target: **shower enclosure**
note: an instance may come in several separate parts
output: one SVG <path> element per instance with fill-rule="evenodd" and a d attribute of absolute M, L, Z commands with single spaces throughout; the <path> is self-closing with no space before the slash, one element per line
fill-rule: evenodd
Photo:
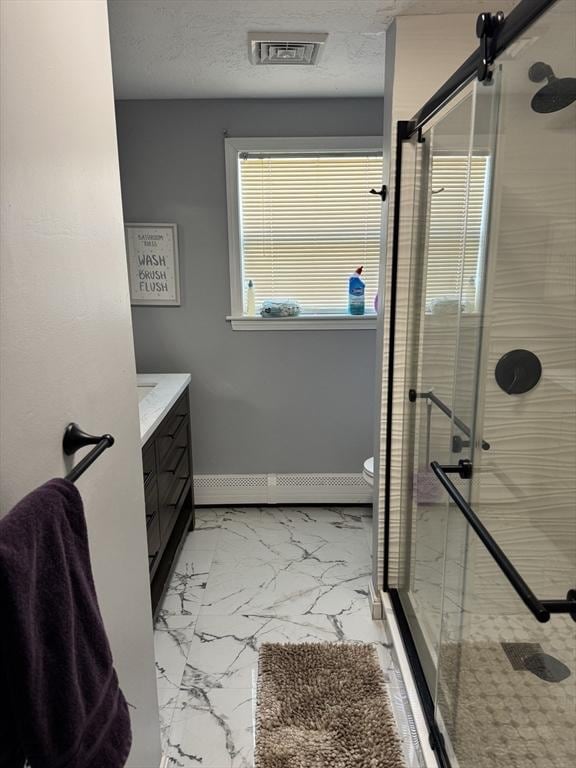
<path fill-rule="evenodd" d="M 403 409 L 402 440 L 390 445 L 401 454 L 399 567 L 386 575 L 427 715 L 439 764 L 471 768 L 567 768 L 576 764 L 576 78 L 576 2 L 524 0 L 504 22 L 495 16 L 486 20 L 479 50 L 494 60 L 489 72 L 478 54 L 412 122 L 399 124 L 395 215 L 396 303 L 407 301 L 408 317 L 397 337 L 392 365 L 404 367 L 408 384 Z"/>

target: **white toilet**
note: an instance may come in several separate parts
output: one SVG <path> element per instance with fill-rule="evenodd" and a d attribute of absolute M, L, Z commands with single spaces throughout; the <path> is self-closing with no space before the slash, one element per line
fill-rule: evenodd
<path fill-rule="evenodd" d="M 371 485 L 373 485 L 374 477 L 374 457 L 369 457 L 371 458 L 366 459 L 363 466 L 363 478 Z"/>

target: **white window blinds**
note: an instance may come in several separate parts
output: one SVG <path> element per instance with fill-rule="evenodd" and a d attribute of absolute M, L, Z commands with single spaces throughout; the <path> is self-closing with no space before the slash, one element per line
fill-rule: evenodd
<path fill-rule="evenodd" d="M 363 265 L 366 284 L 366 311 L 370 313 L 377 289 L 380 240 L 381 198 L 369 194 L 370 187 L 380 187 L 382 175 L 382 155 L 365 153 L 265 155 L 242 153 L 239 160 L 242 270 L 245 291 L 248 280 L 253 280 L 257 305 L 267 298 L 291 298 L 299 302 L 303 313 L 318 314 L 347 314 L 348 277 L 358 266 Z"/>
<path fill-rule="evenodd" d="M 463 299 L 467 311 L 475 308 L 478 283 L 478 265 L 483 226 L 484 206 L 488 158 L 484 156 L 440 155 L 432 157 L 430 212 L 427 251 L 426 298 L 427 307 L 432 300 L 446 296 L 457 297 L 460 293 L 460 285 L 462 279 Z"/>

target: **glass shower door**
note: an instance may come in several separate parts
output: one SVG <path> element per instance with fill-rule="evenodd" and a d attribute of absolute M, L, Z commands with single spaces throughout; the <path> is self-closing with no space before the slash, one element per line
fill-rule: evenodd
<path fill-rule="evenodd" d="M 491 85 L 473 82 L 427 123 L 420 138 L 405 144 L 402 185 L 413 185 L 401 203 L 400 237 L 411 249 L 408 338 L 405 352 L 412 405 L 404 411 L 402 490 L 402 560 L 398 592 L 433 703 L 436 722 L 453 765 L 462 768 L 571 768 L 576 762 L 576 624 L 571 613 L 552 613 L 548 620 L 522 598 L 481 537 L 483 528 L 537 600 L 565 602 L 576 584 L 576 101 L 567 98 L 568 84 L 540 76 L 551 69 L 560 78 L 576 78 L 576 4 L 571 0 L 559 0 L 499 57 Z M 443 481 L 429 466 L 449 467 Z M 479 527 L 462 513 L 463 505 L 475 513 Z"/>
<path fill-rule="evenodd" d="M 480 349 L 485 238 L 492 147 L 487 144 L 493 104 L 493 91 L 485 92 L 481 110 L 474 87 L 470 87 L 437 117 L 412 147 L 412 168 L 406 162 L 404 172 L 415 176 L 412 233 L 412 254 L 415 266 L 409 301 L 413 312 L 409 349 L 413 359 L 410 397 L 413 402 L 405 432 L 415 438 L 404 466 L 405 476 L 403 505 L 409 512 L 405 548 L 408 554 L 403 585 L 399 593 L 430 691 L 435 695 L 443 634 L 448 624 L 459 627 L 463 589 L 463 563 L 466 553 L 466 526 L 454 516 L 447 497 L 430 467 L 432 460 L 445 465 L 472 458 L 473 446 L 472 432 L 476 403 L 475 389 Z M 468 497 L 469 481 L 461 481 L 461 491 Z"/>
<path fill-rule="evenodd" d="M 469 506 L 477 509 L 476 477 L 484 454 L 492 451 L 491 436 L 485 433 L 480 413 L 482 398 L 480 382 L 483 378 L 483 346 L 490 320 L 486 297 L 491 288 L 489 256 L 490 234 L 490 213 L 493 201 L 494 168 L 496 161 L 496 128 L 500 101 L 498 83 L 486 88 L 473 81 L 461 103 L 468 106 L 469 120 L 463 133 L 467 142 L 466 173 L 458 192 L 463 210 L 458 214 L 460 239 L 458 299 L 451 318 L 454 329 L 451 351 L 452 355 L 449 430 L 449 442 L 444 454 L 432 459 L 437 466 L 463 469 L 449 474 L 449 480 Z M 462 512 L 436 477 L 436 487 L 445 505 L 441 616 L 434 690 L 435 720 L 444 738 L 444 745 L 452 763 L 460 768 L 485 768 L 511 765 L 508 761 L 500 762 L 501 755 L 490 753 L 488 763 L 484 765 L 478 755 L 483 745 L 494 743 L 488 730 L 489 720 L 482 715 L 475 721 L 466 711 L 480 689 L 477 682 L 463 688 L 462 682 L 468 661 L 465 655 L 469 625 L 467 615 L 476 555 L 481 547 Z M 481 662 L 474 668 L 482 679 L 486 679 L 486 670 Z M 443 128 L 442 122 L 433 130 L 437 132 Z"/>
<path fill-rule="evenodd" d="M 576 107 L 549 100 L 550 112 L 542 113 L 534 97 L 541 88 L 529 75 L 539 61 L 571 76 L 576 75 L 576 5 L 570 0 L 556 3 L 498 63 L 492 86 L 474 85 L 474 114 L 470 153 L 489 151 L 489 198 L 485 206 L 484 248 L 479 248 L 480 301 L 475 312 L 467 313 L 464 300 L 460 303 L 454 373 L 453 410 L 471 427 L 472 437 L 458 458 L 471 460 L 473 471 L 470 480 L 450 476 L 479 519 L 531 590 L 542 601 L 562 601 L 576 583 Z M 540 621 L 526 605 L 452 499 L 446 512 L 442 616 L 437 658 L 435 696 L 436 718 L 454 763 L 463 768 L 567 768 L 576 764 L 576 624 L 569 613 L 552 614 L 548 621 Z"/>

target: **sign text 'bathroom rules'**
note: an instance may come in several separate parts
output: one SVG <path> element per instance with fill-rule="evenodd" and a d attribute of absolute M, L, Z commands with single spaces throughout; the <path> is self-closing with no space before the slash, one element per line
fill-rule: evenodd
<path fill-rule="evenodd" d="M 167 224 L 126 223 L 125 229 L 131 304 L 135 305 L 180 306 L 179 266 L 177 234 L 177 224 Z"/>

